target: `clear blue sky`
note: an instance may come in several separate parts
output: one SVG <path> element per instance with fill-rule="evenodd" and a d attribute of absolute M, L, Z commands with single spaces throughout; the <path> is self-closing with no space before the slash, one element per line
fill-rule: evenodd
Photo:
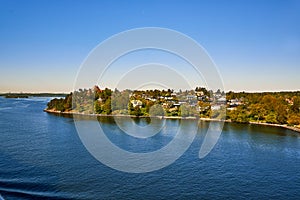
<path fill-rule="evenodd" d="M 194 39 L 206 49 L 217 65 L 222 76 L 226 91 L 263 91 L 300 90 L 300 1 L 280 0 L 260 0 L 220 1 L 211 0 L 205 1 L 197 0 L 193 1 L 159 0 L 114 1 L 44 0 L 29 1 L 0 0 L 0 92 L 68 92 L 72 90 L 76 74 L 81 64 L 91 50 L 101 42 L 114 34 L 130 29 L 149 26 L 169 28 L 183 33 Z"/>

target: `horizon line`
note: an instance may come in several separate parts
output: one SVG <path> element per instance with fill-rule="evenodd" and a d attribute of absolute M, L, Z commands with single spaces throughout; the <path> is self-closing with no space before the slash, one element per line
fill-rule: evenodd
<path fill-rule="evenodd" d="M 6 94 L 48 94 L 68 94 L 74 91 L 75 90 L 70 90 L 72 91 L 57 91 L 53 92 L 49 91 L 17 91 L 19 92 L 14 91 L 0 92 L 1 95 Z M 260 90 L 262 91 L 256 90 L 230 90 L 224 91 L 226 93 L 232 92 L 239 93 L 244 93 L 242 92 L 249 93 L 267 93 L 271 92 L 275 93 L 280 92 L 300 92 L 300 89 L 296 90 L 284 89 L 286 90 Z M 103 87 L 109 89 L 114 90 L 116 89 L 120 91 L 128 90 L 135 91 L 147 91 L 145 90 L 141 90 L 131 89 L 129 88 L 121 90 L 117 88 L 112 89 L 107 87 Z M 167 88 L 170 89 L 175 91 L 175 92 L 180 90 L 185 91 L 187 90 L 185 89 L 177 89 Z M 161 90 L 163 89 L 153 88 L 151 89 L 146 89 L 149 90 Z M 81 88 L 84 89 L 92 89 L 92 87 L 90 88 Z M 196 90 L 194 89 L 193 89 L 191 90 Z M 101 89 L 100 86 L 99 88 Z M 165 90 L 167 90 L 166 88 Z M 77 89 L 76 91 L 78 91 Z M 190 91 L 189 89 L 188 91 Z M 215 92 L 214 90 L 213 92 Z"/>

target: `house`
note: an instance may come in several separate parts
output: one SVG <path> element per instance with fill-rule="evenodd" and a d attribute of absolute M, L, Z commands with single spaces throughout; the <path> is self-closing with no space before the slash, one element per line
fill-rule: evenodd
<path fill-rule="evenodd" d="M 221 98 L 217 99 L 217 102 L 222 103 L 226 103 L 226 98 L 224 97 L 219 97 Z"/>
<path fill-rule="evenodd" d="M 163 98 L 166 100 L 172 100 L 174 98 L 172 97 L 167 97 L 167 96 Z"/>
<path fill-rule="evenodd" d="M 174 103 L 173 106 L 177 108 L 179 108 L 181 104 L 182 103 Z"/>
<path fill-rule="evenodd" d="M 236 107 L 243 104 L 239 99 L 233 99 L 229 100 L 229 107 Z"/>
<path fill-rule="evenodd" d="M 131 100 L 130 102 L 132 103 L 133 107 L 139 106 L 140 108 L 142 105 L 142 101 L 138 100 Z"/>
<path fill-rule="evenodd" d="M 220 110 L 221 109 L 221 105 L 212 105 L 211 108 L 211 110 Z"/>
<path fill-rule="evenodd" d="M 147 96 L 146 100 L 153 101 L 154 102 L 158 100 L 156 98 L 148 97 Z"/>
<path fill-rule="evenodd" d="M 100 97 L 96 100 L 101 103 L 103 102 L 103 99 Z"/>
<path fill-rule="evenodd" d="M 286 98 L 285 100 L 289 105 L 293 105 L 293 100 L 291 99 Z"/>
<path fill-rule="evenodd" d="M 186 97 L 188 101 L 196 100 L 197 98 L 197 96 L 193 95 L 187 95 Z"/>

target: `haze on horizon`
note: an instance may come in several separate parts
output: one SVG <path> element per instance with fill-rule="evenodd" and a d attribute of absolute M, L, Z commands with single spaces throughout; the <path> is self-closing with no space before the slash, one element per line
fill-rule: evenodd
<path fill-rule="evenodd" d="M 145 27 L 161 27 L 175 30 L 187 35 L 203 46 L 216 64 L 223 79 L 225 91 L 291 91 L 300 90 L 300 25 L 300 2 L 295 0 L 279 1 L 261 1 L 257 0 L 231 1 L 214 0 L 210 1 L 173 1 L 169 0 L 163 1 L 156 0 L 152 1 L 66 1 L 34 1 L 0 0 L 0 93 L 7 92 L 69 92 L 73 90 L 73 85 L 80 66 L 87 56 L 98 44 L 115 34 L 130 29 Z M 119 64 L 111 74 L 120 72 L 132 64 L 132 60 L 125 60 L 123 65 Z M 112 75 L 105 81 L 105 87 L 114 88 Z M 146 53 L 141 59 L 150 62 L 152 57 Z M 193 73 L 188 71 L 187 76 L 193 79 Z M 204 86 L 201 79 L 198 84 L 192 86 Z M 173 63 L 175 68 L 180 68 L 179 64 Z"/>

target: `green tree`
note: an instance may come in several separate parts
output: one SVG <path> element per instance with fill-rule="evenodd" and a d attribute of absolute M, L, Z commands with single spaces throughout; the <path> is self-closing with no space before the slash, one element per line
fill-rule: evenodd
<path fill-rule="evenodd" d="M 263 105 L 259 103 L 254 104 L 249 106 L 250 113 L 249 117 L 253 120 L 256 121 L 260 121 L 264 120 L 264 116 L 266 115 L 266 111 Z"/>
<path fill-rule="evenodd" d="M 265 118 L 267 123 L 271 123 L 276 124 L 277 122 L 277 118 L 276 113 L 272 112 L 271 112 L 265 117 L 267 118 Z"/>
<path fill-rule="evenodd" d="M 277 114 L 276 121 L 280 124 L 286 124 L 287 122 L 288 113 L 287 112 L 287 107 L 283 104 L 278 104 L 276 110 Z"/>
<path fill-rule="evenodd" d="M 131 115 L 133 115 L 134 108 L 132 103 L 130 101 L 128 104 L 128 113 Z"/>
<path fill-rule="evenodd" d="M 165 112 L 163 108 L 160 104 L 156 104 L 152 106 L 149 111 L 149 115 L 152 116 L 164 116 L 165 114 Z"/>
<path fill-rule="evenodd" d="M 142 114 L 141 110 L 139 106 L 134 107 L 134 110 L 132 112 L 133 115 L 137 116 L 141 116 Z"/>
<path fill-rule="evenodd" d="M 100 102 L 97 100 L 96 100 L 94 104 L 94 109 L 96 114 L 101 114 L 103 110 L 102 111 L 102 106 Z"/>
<path fill-rule="evenodd" d="M 196 112 L 195 107 L 192 107 L 186 104 L 182 104 L 179 108 L 179 115 L 183 117 L 188 117 L 195 116 L 196 114 Z"/>
<path fill-rule="evenodd" d="M 103 106 L 103 112 L 106 114 L 111 114 L 112 111 L 111 106 L 111 98 L 108 98 L 105 102 Z"/>
<path fill-rule="evenodd" d="M 293 97 L 293 103 L 290 109 L 291 109 L 291 112 L 296 114 L 300 113 L 300 97 L 295 97 L 297 96 Z"/>
<path fill-rule="evenodd" d="M 72 109 L 72 92 L 66 96 L 63 102 L 64 106 L 64 109 L 69 111 L 70 110 Z"/>
<path fill-rule="evenodd" d="M 229 111 L 227 114 L 227 118 L 231 119 L 234 122 L 245 123 L 249 122 L 249 119 L 247 111 L 245 106 L 239 106 L 235 109 L 237 110 Z"/>

